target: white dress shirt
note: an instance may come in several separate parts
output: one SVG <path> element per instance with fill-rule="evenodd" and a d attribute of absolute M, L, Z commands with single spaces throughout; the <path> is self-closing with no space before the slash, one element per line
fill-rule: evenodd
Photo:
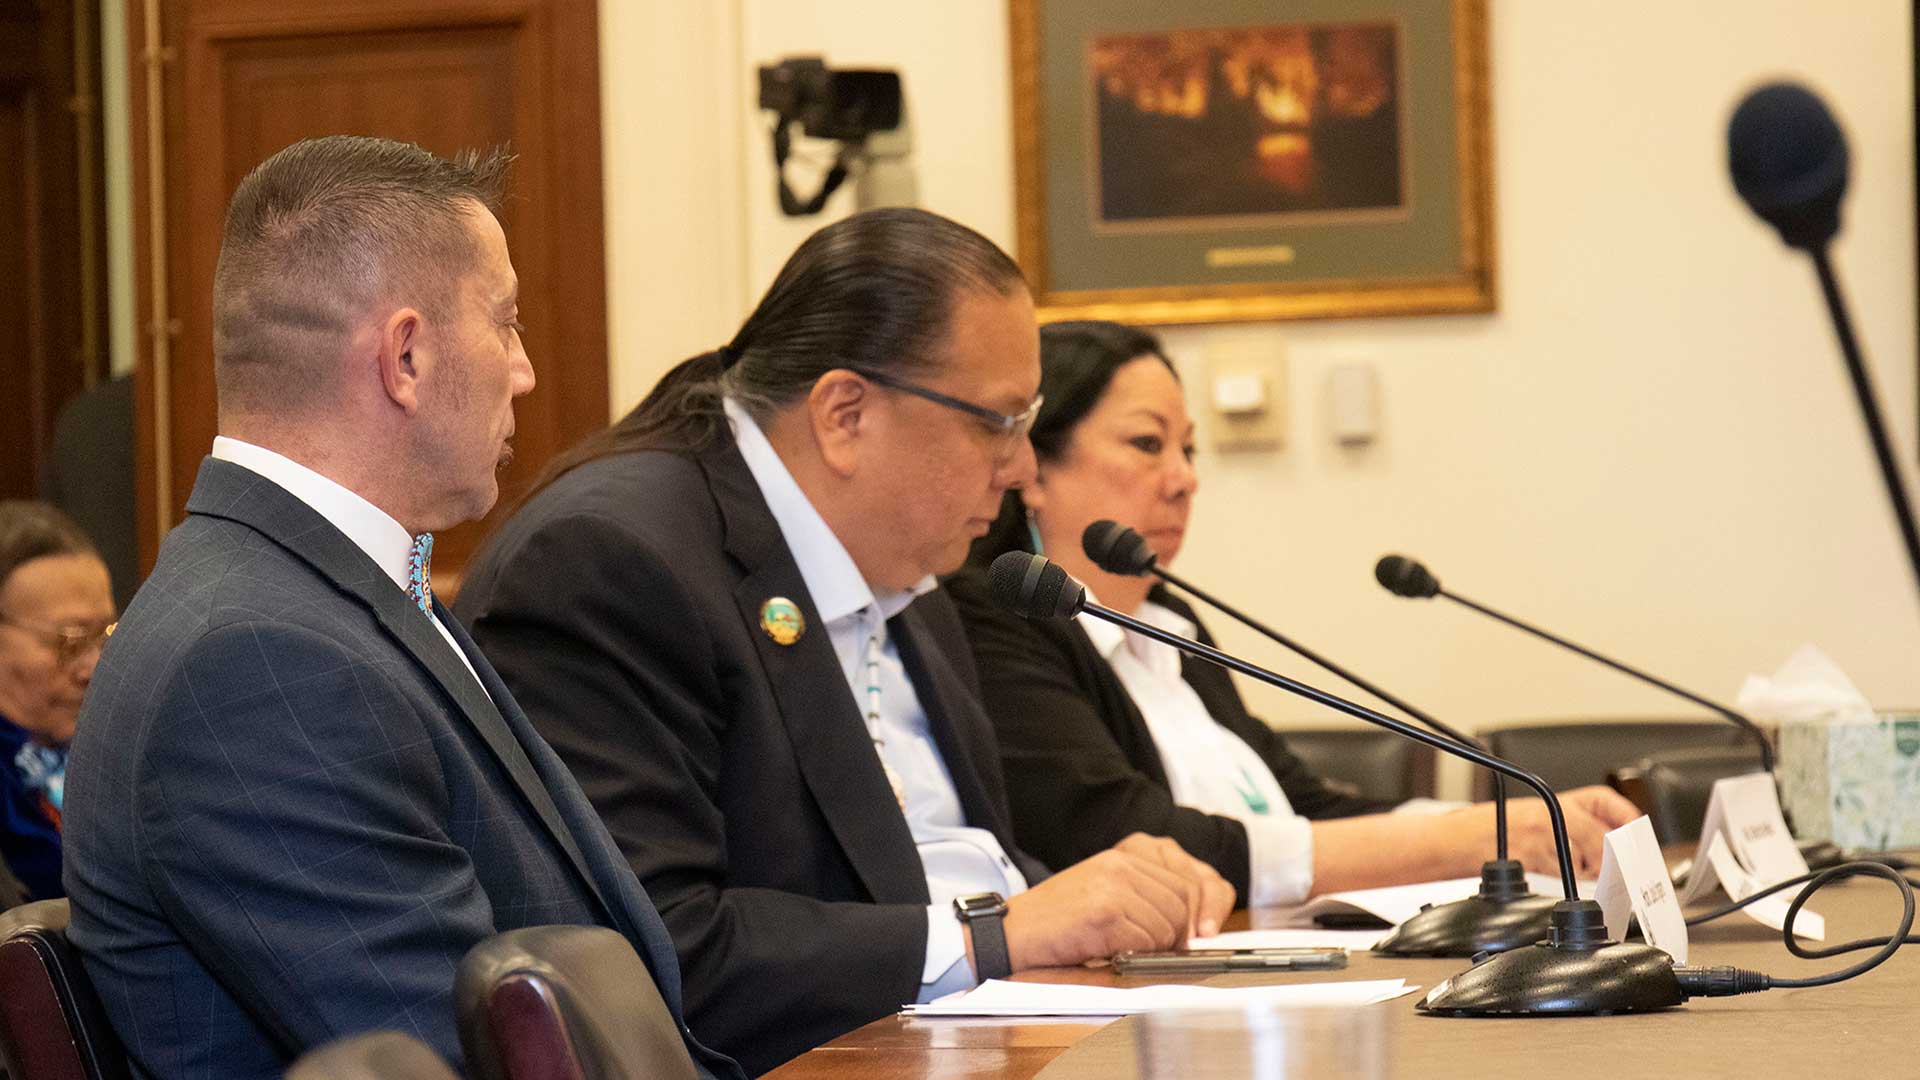
<path fill-rule="evenodd" d="M 1309 821 L 1295 813 L 1270 767 L 1244 740 L 1214 720 L 1193 688 L 1182 678 L 1180 653 L 1170 647 L 1083 613 L 1077 619 L 1102 657 L 1110 664 L 1144 719 L 1155 744 L 1175 803 L 1242 822 L 1248 833 L 1250 877 L 1248 907 L 1294 904 L 1304 900 L 1312 887 L 1313 838 Z M 1198 629 L 1191 621 L 1152 601 L 1143 601 L 1134 618 L 1190 639 Z"/>
<path fill-rule="evenodd" d="M 929 894 L 927 950 L 919 1002 L 973 985 L 975 978 L 966 960 L 963 932 L 950 903 L 957 896 L 989 891 L 1011 896 L 1027 889 L 1027 881 L 990 831 L 967 825 L 951 775 L 930 732 L 928 720 L 887 629 L 887 620 L 937 585 L 931 575 L 906 591 L 874 593 L 842 544 L 805 495 L 757 424 L 733 399 L 723 402 L 739 449 L 796 562 L 838 658 L 855 705 L 864 716 L 869 710 L 868 665 L 870 642 L 878 637 L 878 721 L 869 725 L 882 766 L 904 795 L 904 814 L 926 874 Z"/>
<path fill-rule="evenodd" d="M 248 469 L 282 488 L 312 508 L 373 560 L 412 603 L 408 587 L 413 536 L 389 515 L 359 495 L 315 471 L 269 449 L 226 436 L 215 437 L 210 456 Z M 485 691 L 469 659 L 437 617 L 428 612 L 427 617 Z"/>

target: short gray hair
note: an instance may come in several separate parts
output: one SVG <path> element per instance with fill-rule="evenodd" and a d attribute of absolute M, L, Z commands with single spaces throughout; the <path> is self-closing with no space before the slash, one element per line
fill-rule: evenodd
<path fill-rule="evenodd" d="M 29 500 L 0 500 L 0 587 L 4 587 L 16 569 L 37 558 L 61 555 L 98 555 L 96 547 L 83 529 L 70 517 L 49 503 Z"/>
<path fill-rule="evenodd" d="M 474 202 L 497 212 L 510 155 L 500 148 L 443 158 L 413 144 L 359 136 L 331 136 L 294 143 L 258 165 L 239 185 L 228 207 L 213 293 L 213 334 L 216 383 L 221 410 L 292 412 L 318 403 L 336 375 L 335 361 L 355 323 L 375 302 L 386 299 L 420 308 L 429 318 L 444 315 L 456 301 L 458 285 L 477 256 L 466 216 Z"/>

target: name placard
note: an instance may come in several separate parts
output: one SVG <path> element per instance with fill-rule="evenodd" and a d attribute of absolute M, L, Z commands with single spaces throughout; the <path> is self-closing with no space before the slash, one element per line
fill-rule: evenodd
<path fill-rule="evenodd" d="M 1733 900 L 1740 901 L 1766 888 L 1737 861 L 1722 835 L 1716 834 L 1708 841 L 1705 860 L 1719 880 L 1720 885 Z M 1792 890 L 1783 890 L 1752 903 L 1741 909 L 1742 913 L 1775 930 L 1784 930 L 1787 911 L 1791 903 Z M 1825 940 L 1824 917 L 1803 907 L 1794 920 L 1795 936 L 1816 940 Z"/>
<path fill-rule="evenodd" d="M 1637 921 L 1648 944 L 1670 954 L 1676 963 L 1687 963 L 1688 939 L 1686 923 L 1649 818 L 1644 815 L 1605 835 L 1603 860 L 1595 896 L 1605 918 L 1609 939 L 1623 941 L 1631 923 Z"/>
<path fill-rule="evenodd" d="M 1721 837 L 1756 889 L 1805 873 L 1809 870 L 1785 823 L 1773 778 L 1768 772 L 1720 779 L 1713 787 L 1687 886 L 1680 901 L 1687 904 L 1707 894 L 1721 879 L 1707 852 L 1714 837 Z"/>

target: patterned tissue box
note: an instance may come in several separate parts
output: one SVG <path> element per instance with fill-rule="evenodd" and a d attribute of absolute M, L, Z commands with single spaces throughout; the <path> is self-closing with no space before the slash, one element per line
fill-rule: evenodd
<path fill-rule="evenodd" d="M 1920 846 L 1920 713 L 1868 713 L 1863 710 L 1829 714 L 1818 719 L 1786 721 L 1780 729 L 1778 778 L 1783 805 L 1801 838 L 1826 838 L 1847 850 L 1879 850 Z"/>

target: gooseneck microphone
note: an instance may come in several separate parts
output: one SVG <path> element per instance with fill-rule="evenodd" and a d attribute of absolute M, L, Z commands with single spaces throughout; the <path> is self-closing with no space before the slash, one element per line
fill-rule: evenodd
<path fill-rule="evenodd" d="M 1729 708 L 1506 614 L 1502 613 L 1442 588 L 1437 578 L 1418 561 L 1399 555 L 1389 555 L 1379 559 L 1375 569 L 1376 580 L 1389 591 L 1401 597 L 1423 599 L 1440 596 L 1555 644 L 1712 711 L 1751 734 L 1760 751 L 1763 772 L 1773 773 L 1775 763 L 1774 750 L 1764 732 L 1749 718 Z"/>
<path fill-rule="evenodd" d="M 1840 226 L 1839 204 L 1848 183 L 1849 156 L 1844 134 L 1824 103 L 1807 88 L 1784 82 L 1757 88 L 1741 102 L 1730 121 L 1727 136 L 1729 168 L 1736 191 L 1756 214 L 1776 228 L 1787 246 L 1806 251 L 1812 259 L 1915 578 L 1920 583 L 1920 537 L 1877 402 L 1827 248 Z"/>
<path fill-rule="evenodd" d="M 1479 959 L 1472 967 L 1437 986 L 1418 1007 L 1441 1015 L 1583 1015 L 1646 1011 L 1680 1005 L 1694 990 L 1691 976 L 1684 984 L 1669 956 L 1652 946 L 1608 941 L 1599 904 L 1579 898 L 1563 811 L 1553 789 L 1537 775 L 1474 747 L 1412 725 L 1086 600 L 1084 587 L 1047 559 L 1020 550 L 999 555 L 988 572 L 995 602 L 1027 618 L 1047 619 L 1089 614 L 1176 649 L 1510 777 L 1533 789 L 1545 802 L 1553 830 L 1564 898 L 1553 906 L 1547 940 Z"/>
<path fill-rule="evenodd" d="M 1501 952 L 1540 940 L 1546 935 L 1553 900 L 1531 892 L 1521 863 L 1509 857 L 1505 778 L 1495 771 L 1496 857 L 1483 865 L 1479 893 L 1459 901 L 1429 906 L 1403 923 L 1374 945 L 1374 951 L 1390 955 L 1448 956 L 1469 957 L 1484 952 Z M 1095 565 L 1109 573 L 1128 576 L 1152 575 L 1202 601 L 1454 741 L 1484 750 L 1486 746 L 1165 569 L 1141 533 L 1109 519 L 1090 524 L 1082 534 L 1082 550 Z"/>

